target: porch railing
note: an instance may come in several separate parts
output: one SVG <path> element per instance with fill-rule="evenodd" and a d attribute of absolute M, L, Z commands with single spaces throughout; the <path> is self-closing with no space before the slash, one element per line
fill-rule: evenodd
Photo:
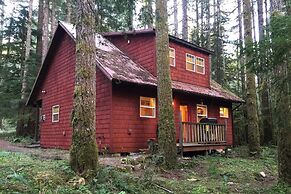
<path fill-rule="evenodd" d="M 181 122 L 179 140 L 180 146 L 184 146 L 182 145 L 186 143 L 201 144 L 218 144 L 225 143 L 226 141 L 226 125 L 224 124 L 197 123 L 185 122 Z"/>

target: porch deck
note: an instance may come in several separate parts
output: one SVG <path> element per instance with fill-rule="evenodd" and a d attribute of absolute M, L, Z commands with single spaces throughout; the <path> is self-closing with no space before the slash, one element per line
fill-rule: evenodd
<path fill-rule="evenodd" d="M 177 145 L 182 155 L 184 151 L 185 152 L 198 151 L 208 150 L 221 149 L 225 149 L 227 144 L 226 143 L 226 124 L 201 123 L 181 122 L 180 128 L 179 139 L 179 143 L 177 143 Z"/>

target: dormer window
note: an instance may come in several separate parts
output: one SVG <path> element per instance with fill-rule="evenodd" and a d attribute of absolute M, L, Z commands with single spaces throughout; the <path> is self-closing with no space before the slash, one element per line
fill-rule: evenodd
<path fill-rule="evenodd" d="M 201 74 L 205 74 L 205 63 L 203 58 L 197 57 L 196 58 L 196 72 Z"/>
<path fill-rule="evenodd" d="M 195 56 L 187 53 L 186 56 L 186 68 L 187 70 L 195 72 Z"/>
<path fill-rule="evenodd" d="M 173 48 L 169 48 L 169 62 L 170 66 L 174 66 L 173 67 L 175 66 L 175 49 Z"/>

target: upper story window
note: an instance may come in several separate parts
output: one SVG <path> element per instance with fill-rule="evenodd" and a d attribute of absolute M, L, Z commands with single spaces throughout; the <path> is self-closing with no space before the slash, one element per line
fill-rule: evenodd
<path fill-rule="evenodd" d="M 153 118 L 155 118 L 156 114 L 156 105 L 155 98 L 147 97 L 140 97 L 140 117 Z"/>
<path fill-rule="evenodd" d="M 205 74 L 205 62 L 203 58 L 197 57 L 188 53 L 186 53 L 186 70 L 192 71 L 195 72 L 202 74 Z"/>
<path fill-rule="evenodd" d="M 205 63 L 203 58 L 197 57 L 196 58 L 196 72 L 198 73 L 205 74 Z"/>
<path fill-rule="evenodd" d="M 220 107 L 219 112 L 221 118 L 229 118 L 229 112 L 228 108 L 224 107 Z"/>
<path fill-rule="evenodd" d="M 186 56 L 186 68 L 187 70 L 195 72 L 195 56 L 187 53 Z"/>
<path fill-rule="evenodd" d="M 175 66 L 175 49 L 173 48 L 169 48 L 169 62 L 170 66 Z"/>
<path fill-rule="evenodd" d="M 60 105 L 59 107 L 59 105 L 54 105 L 56 106 L 52 106 L 52 122 L 59 122 Z"/>

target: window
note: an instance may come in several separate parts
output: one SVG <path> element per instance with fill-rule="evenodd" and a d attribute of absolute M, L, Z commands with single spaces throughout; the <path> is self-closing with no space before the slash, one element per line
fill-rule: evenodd
<path fill-rule="evenodd" d="M 197 104 L 197 122 L 200 122 L 201 119 L 206 118 L 207 118 L 207 107 L 208 106 L 204 105 Z"/>
<path fill-rule="evenodd" d="M 195 56 L 187 53 L 186 56 L 186 68 L 187 70 L 195 72 Z"/>
<path fill-rule="evenodd" d="M 199 73 L 204 74 L 205 72 L 205 66 L 204 59 L 202 58 L 196 57 L 196 72 Z"/>
<path fill-rule="evenodd" d="M 220 117 L 225 118 L 229 118 L 229 112 L 228 108 L 222 107 L 220 107 L 219 111 Z"/>
<path fill-rule="evenodd" d="M 156 114 L 156 105 L 155 98 L 145 97 L 140 97 L 140 117 L 153 118 L 155 118 Z"/>
<path fill-rule="evenodd" d="M 171 48 L 169 48 L 169 62 L 170 66 L 175 66 L 175 49 Z"/>
<path fill-rule="evenodd" d="M 56 105 L 52 107 L 52 122 L 59 122 L 59 116 L 60 106 L 58 105 Z"/>

